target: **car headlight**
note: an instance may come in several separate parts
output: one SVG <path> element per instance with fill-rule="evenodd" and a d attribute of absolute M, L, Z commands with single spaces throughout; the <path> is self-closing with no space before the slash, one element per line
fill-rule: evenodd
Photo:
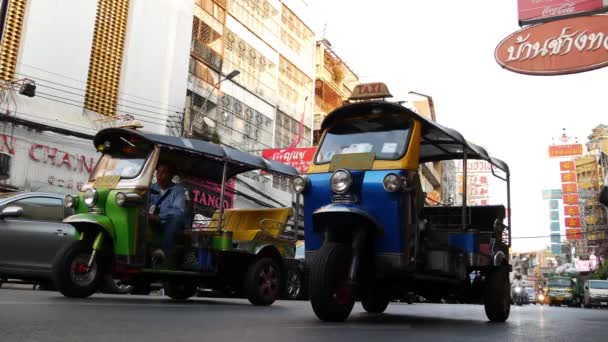
<path fill-rule="evenodd" d="M 115 201 L 118 206 L 124 206 L 127 199 L 127 197 L 124 193 L 120 192 L 118 193 L 117 193 L 115 197 Z"/>
<path fill-rule="evenodd" d="M 521 292 L 521 288 L 520 287 L 516 287 L 515 290 L 516 293 L 520 293 Z"/>
<path fill-rule="evenodd" d="M 546 298 L 545 297 L 543 294 L 540 294 L 538 297 L 539 300 L 542 301 Z"/>
<path fill-rule="evenodd" d="M 92 207 L 96 204 L 98 195 L 96 190 L 94 189 L 89 189 L 85 191 L 83 198 L 83 200 L 86 206 L 91 207 Z"/>
<path fill-rule="evenodd" d="M 341 169 L 334 172 L 330 179 L 330 186 L 332 190 L 336 193 L 340 194 L 346 192 L 350 187 L 352 183 L 352 177 L 350 173 L 346 170 Z"/>
<path fill-rule="evenodd" d="M 402 187 L 402 180 L 398 175 L 391 173 L 389 173 L 384 177 L 383 184 L 385 190 L 391 192 L 395 192 L 401 189 Z"/>
<path fill-rule="evenodd" d="M 70 195 L 67 195 L 64 199 L 64 206 L 67 208 L 74 208 L 76 207 L 78 198 Z"/>
<path fill-rule="evenodd" d="M 292 181 L 292 187 L 295 192 L 299 194 L 303 193 L 306 189 L 307 188 L 308 178 L 305 176 L 296 176 Z"/>

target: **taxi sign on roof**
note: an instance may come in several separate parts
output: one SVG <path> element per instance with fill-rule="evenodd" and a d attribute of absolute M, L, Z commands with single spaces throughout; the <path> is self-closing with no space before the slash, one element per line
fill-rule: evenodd
<path fill-rule="evenodd" d="M 365 83 L 359 84 L 355 87 L 351 96 L 349 99 L 352 100 L 363 100 L 379 98 L 383 98 L 392 97 L 387 87 L 384 83 L 380 82 L 373 83 Z"/>

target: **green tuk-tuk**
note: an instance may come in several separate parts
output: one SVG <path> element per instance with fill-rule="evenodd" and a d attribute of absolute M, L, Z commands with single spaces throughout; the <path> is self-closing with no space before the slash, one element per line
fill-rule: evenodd
<path fill-rule="evenodd" d="M 287 226 L 298 223 L 292 207 L 261 209 L 229 209 L 228 196 L 240 193 L 227 183 L 236 175 L 257 170 L 285 177 L 298 176 L 297 170 L 292 167 L 227 147 L 199 140 L 145 133 L 139 130 L 123 128 L 109 128 L 100 131 L 94 138 L 94 145 L 102 154 L 88 182 L 82 189 L 78 197 L 66 196 L 65 205 L 76 210 L 76 214 L 63 220 L 76 228 L 78 239 L 60 251 L 53 264 L 52 276 L 57 289 L 66 297 L 87 297 L 97 291 L 101 278 L 110 276 L 136 288 L 149 286 L 150 282 L 162 281 L 167 295 L 174 299 L 185 299 L 194 295 L 199 287 L 207 289 L 230 290 L 246 296 L 253 305 L 271 305 L 281 293 L 285 275 L 285 258 L 292 258 L 297 235 Z M 162 220 L 153 220 L 155 210 L 162 209 L 162 199 L 169 191 L 154 186 L 155 172 L 159 164 L 171 166 L 174 184 L 182 184 L 172 193 L 178 204 L 184 198 L 183 210 L 177 205 L 181 223 L 175 234 L 168 234 Z M 193 210 L 204 197 L 195 186 L 203 181 L 216 185 L 216 196 L 208 196 L 204 198 L 217 209 L 204 215 Z M 170 256 L 162 247 L 166 241 L 175 241 Z M 186 183 L 193 179 L 200 182 Z"/>

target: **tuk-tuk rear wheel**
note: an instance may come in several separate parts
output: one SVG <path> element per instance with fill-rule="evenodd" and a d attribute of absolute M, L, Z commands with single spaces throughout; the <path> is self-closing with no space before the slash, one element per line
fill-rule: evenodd
<path fill-rule="evenodd" d="M 269 306 L 276 300 L 281 292 L 282 278 L 283 280 L 281 270 L 276 261 L 269 257 L 264 257 L 259 259 L 258 259 L 250 265 L 245 276 L 243 287 L 244 288 L 244 292 L 251 304 L 258 306 Z"/>
<path fill-rule="evenodd" d="M 366 296 L 362 298 L 361 303 L 366 312 L 375 314 L 379 314 L 384 312 L 388 306 L 390 301 L 385 291 L 381 291 L 384 289 L 378 288 L 371 288 Z"/>
<path fill-rule="evenodd" d="M 87 264 L 92 253 L 92 245 L 83 240 L 78 240 L 67 245 L 59 251 L 53 264 L 52 273 L 53 282 L 57 290 L 67 297 L 76 298 L 85 298 L 91 295 L 97 291 L 102 277 L 103 270 L 99 257 L 95 259 L 90 269 Z"/>
<path fill-rule="evenodd" d="M 311 266 L 310 277 L 310 298 L 313 309 L 318 318 L 323 321 L 340 322 L 345 320 L 349 315 L 352 310 L 354 303 L 353 288 L 347 283 L 349 270 L 351 263 L 351 251 L 350 246 L 344 244 L 332 243 L 326 243 L 321 248 L 315 257 Z"/>
<path fill-rule="evenodd" d="M 510 292 L 509 273 L 506 267 L 502 266 L 492 271 L 487 275 L 487 282 L 484 293 L 484 306 L 486 314 L 489 320 L 493 322 L 502 322 L 506 321 L 510 313 Z"/>

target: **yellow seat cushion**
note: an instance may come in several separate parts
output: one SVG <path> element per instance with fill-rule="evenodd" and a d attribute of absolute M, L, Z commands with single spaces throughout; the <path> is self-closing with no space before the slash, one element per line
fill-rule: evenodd
<path fill-rule="evenodd" d="M 264 209 L 228 209 L 224 210 L 222 226 L 224 231 L 229 231 L 233 232 L 233 240 L 238 241 L 249 241 L 254 240 L 257 234 L 262 230 L 274 237 L 278 237 L 283 231 L 283 227 L 294 213 L 293 208 L 266 208 Z M 209 228 L 217 228 L 219 217 L 219 211 L 216 211 L 209 225 Z"/>

